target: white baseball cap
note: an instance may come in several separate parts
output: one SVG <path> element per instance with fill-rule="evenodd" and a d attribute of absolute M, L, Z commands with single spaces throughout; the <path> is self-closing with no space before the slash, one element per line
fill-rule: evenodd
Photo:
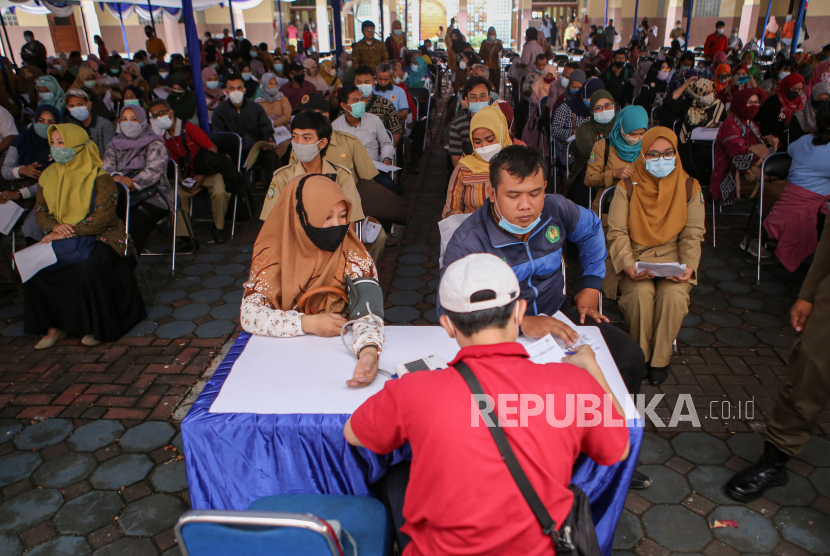
<path fill-rule="evenodd" d="M 514 272 L 508 264 L 494 254 L 476 253 L 455 261 L 446 268 L 439 287 L 440 305 L 453 313 L 468 313 L 505 306 L 518 299 L 520 291 L 519 283 Z M 492 292 L 493 296 L 481 301 L 471 301 L 471 297 L 478 292 Z"/>

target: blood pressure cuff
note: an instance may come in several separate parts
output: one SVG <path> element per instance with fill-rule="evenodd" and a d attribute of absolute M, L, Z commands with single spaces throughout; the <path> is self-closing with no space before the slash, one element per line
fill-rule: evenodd
<path fill-rule="evenodd" d="M 381 318 L 384 316 L 384 304 L 382 290 L 377 280 L 370 277 L 360 277 L 353 280 L 346 275 L 347 290 L 349 299 L 349 320 L 356 320 L 369 314 L 369 310 L 373 314 Z"/>

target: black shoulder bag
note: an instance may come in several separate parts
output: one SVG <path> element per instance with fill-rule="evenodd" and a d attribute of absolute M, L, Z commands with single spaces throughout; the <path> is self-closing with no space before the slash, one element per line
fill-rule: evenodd
<path fill-rule="evenodd" d="M 557 556 L 602 556 L 599 545 L 587 495 L 576 485 L 569 485 L 570 490 L 575 494 L 572 507 L 564 522 L 557 531 L 557 525 L 548 512 L 518 461 L 503 430 L 498 424 L 497 417 L 493 411 L 486 412 L 480 407 L 482 415 L 498 426 L 488 428 L 515 482 L 540 524 L 545 535 L 551 537 Z M 454 367 L 462 376 L 473 394 L 484 395 L 483 388 L 475 375 L 463 361 L 459 361 Z"/>

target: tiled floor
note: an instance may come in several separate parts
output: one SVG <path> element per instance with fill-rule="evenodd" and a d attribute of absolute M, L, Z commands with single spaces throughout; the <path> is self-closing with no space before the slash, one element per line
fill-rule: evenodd
<path fill-rule="evenodd" d="M 148 306 L 149 317 L 118 342 L 88 348 L 71 338 L 44 352 L 34 352 L 35 337 L 22 335 L 22 297 L 18 285 L 0 285 L 0 394 L 0 555 L 152 556 L 177 554 L 171 527 L 189 504 L 179 435 L 169 417 L 226 342 L 232 341 L 238 328 L 239 302 L 259 224 L 240 225 L 235 241 L 220 246 L 209 242 L 208 228 L 196 226 L 203 246 L 196 255 L 180 257 L 174 278 L 166 258 L 144 259 L 157 304 Z M 642 469 L 655 479 L 651 489 L 629 494 L 615 541 L 615 555 L 663 556 L 670 554 L 735 555 L 739 554 L 802 555 L 830 552 L 830 411 L 822 414 L 817 436 L 790 465 L 790 484 L 749 505 L 736 504 L 722 492 L 725 480 L 760 455 L 763 424 L 786 370 L 787 352 L 795 337 L 787 315 L 805 272 L 792 275 L 776 264 L 764 265 L 761 285 L 754 283 L 755 266 L 736 246 L 740 236 L 718 231 L 718 248 L 704 247 L 700 284 L 692 290 L 692 305 L 679 337 L 679 352 L 673 359 L 669 380 L 659 387 L 642 386 L 647 398 L 663 394 L 655 413 L 667 421 L 679 395 L 690 394 L 702 423 L 698 429 L 685 422 L 673 430 L 648 425 L 641 457 Z M 386 317 L 390 323 L 434 324 L 439 252 L 438 222 L 449 175 L 443 150 L 437 147 L 421 161 L 419 175 L 404 174 L 404 195 L 414 209 L 400 247 L 388 250 L 378 268 L 387 295 Z M 715 519 L 737 519 L 738 529 L 709 529 Z M 570 291 L 577 291 L 578 262 L 569 260 Z M 614 320 L 622 320 L 613 301 L 605 301 L 606 313 Z M 443 114 L 436 113 L 431 132 L 439 135 Z M 746 417 L 746 402 L 753 400 L 755 413 Z M 0 278 L 9 276 L 9 268 L 0 264 Z"/>

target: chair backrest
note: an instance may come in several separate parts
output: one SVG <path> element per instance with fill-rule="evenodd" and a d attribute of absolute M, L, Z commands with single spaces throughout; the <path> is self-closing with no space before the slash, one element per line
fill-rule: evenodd
<path fill-rule="evenodd" d="M 779 179 L 786 179 L 788 176 L 792 162 L 792 159 L 787 152 L 781 152 L 779 153 L 775 153 L 767 157 L 762 164 L 762 173 Z"/>
<path fill-rule="evenodd" d="M 231 132 L 212 132 L 208 134 L 209 138 L 216 146 L 221 154 L 228 154 L 237 166 L 237 172 L 241 169 L 242 139 L 238 134 Z"/>
<path fill-rule="evenodd" d="M 179 176 L 177 163 L 169 158 L 167 166 L 167 176 L 170 183 L 176 192 L 177 190 L 178 180 Z"/>
<path fill-rule="evenodd" d="M 339 556 L 338 544 L 325 522 L 310 514 L 250 511 L 190 510 L 180 517 L 174 530 L 183 556 L 274 556 L 288 554 L 300 556 Z"/>
<path fill-rule="evenodd" d="M 409 91 L 410 95 L 418 104 L 418 120 L 422 120 L 426 118 L 428 114 L 430 93 L 429 89 L 423 88 L 410 88 Z"/>
<path fill-rule="evenodd" d="M 427 64 L 427 68 L 430 73 L 434 76 L 438 77 L 438 67 L 434 64 Z"/>
<path fill-rule="evenodd" d="M 608 214 L 610 210 L 610 205 L 614 197 L 616 190 L 617 186 L 611 186 L 603 191 L 600 197 L 599 206 L 600 214 Z"/>

